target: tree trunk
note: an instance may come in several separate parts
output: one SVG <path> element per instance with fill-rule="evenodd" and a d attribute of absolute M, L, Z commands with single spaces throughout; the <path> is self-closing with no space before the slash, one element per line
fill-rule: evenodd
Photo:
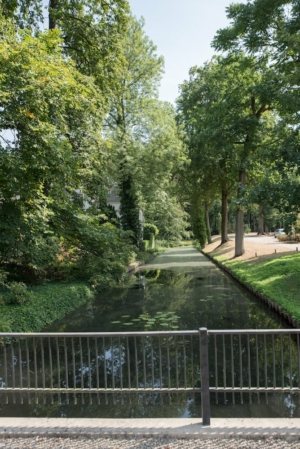
<path fill-rule="evenodd" d="M 228 238 L 228 210 L 228 192 L 227 185 L 225 181 L 223 181 L 222 184 L 222 201 L 221 214 L 222 218 L 221 225 L 221 244 L 222 244 L 226 243 L 229 239 Z"/>
<path fill-rule="evenodd" d="M 263 205 L 259 205 L 258 225 L 258 230 L 257 235 L 265 235 L 264 230 L 264 222 L 263 211 L 264 207 Z"/>
<path fill-rule="evenodd" d="M 212 243 L 211 234 L 211 230 L 209 216 L 209 206 L 207 202 L 205 202 L 205 216 L 207 232 L 207 238 L 208 244 Z"/>
<path fill-rule="evenodd" d="M 49 28 L 50 30 L 56 28 L 56 20 L 53 13 L 57 7 L 57 1 L 59 0 L 49 0 Z"/>
<path fill-rule="evenodd" d="M 235 257 L 238 257 L 244 254 L 245 250 L 244 249 L 244 212 L 243 208 L 239 206 L 236 213 L 236 221 L 235 244 Z M 239 174 L 239 185 L 237 197 L 239 201 L 243 198 L 243 194 L 246 183 L 246 171 L 242 170 Z"/>

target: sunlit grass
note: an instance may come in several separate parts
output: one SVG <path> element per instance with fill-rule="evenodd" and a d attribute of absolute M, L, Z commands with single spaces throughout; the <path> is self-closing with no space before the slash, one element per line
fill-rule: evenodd
<path fill-rule="evenodd" d="M 300 253 L 278 256 L 277 258 L 265 260 L 254 264 L 248 261 L 226 260 L 225 256 L 216 257 L 217 260 L 231 269 L 234 274 L 243 282 L 249 284 L 260 292 L 264 294 L 281 306 L 289 313 L 300 322 Z"/>

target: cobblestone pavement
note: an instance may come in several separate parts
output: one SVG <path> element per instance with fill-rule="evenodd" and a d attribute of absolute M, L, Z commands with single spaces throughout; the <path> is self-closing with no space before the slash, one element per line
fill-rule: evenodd
<path fill-rule="evenodd" d="M 289 442 L 282 439 L 271 438 L 261 439 L 226 438 L 227 439 L 185 439 L 163 438 L 109 438 L 51 438 L 37 437 L 29 438 L 10 438 L 0 439 L 0 448 L 7 449 L 104 449 L 177 449 L 181 448 L 194 449 L 231 449 L 235 448 L 242 449 L 300 449 L 300 442 L 293 441 Z"/>

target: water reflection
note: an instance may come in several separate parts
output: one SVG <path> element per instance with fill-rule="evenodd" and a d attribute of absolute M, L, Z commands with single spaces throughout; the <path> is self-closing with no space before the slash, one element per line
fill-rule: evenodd
<path fill-rule="evenodd" d="M 199 254 L 191 254 L 191 250 L 185 249 L 179 253 L 185 260 L 183 268 L 177 268 L 180 263 L 175 260 L 172 251 L 159 259 L 159 263 L 153 263 L 148 269 L 135 274 L 135 279 L 130 288 L 113 290 L 105 293 L 71 313 L 44 330 L 50 332 L 93 332 L 166 330 L 170 329 L 193 330 L 203 327 L 215 329 L 288 328 L 288 324 L 263 304 L 242 289 L 226 275 L 204 258 L 199 261 Z M 139 395 L 77 395 L 76 404 L 73 395 L 60 395 L 60 405 L 57 396 L 42 397 L 37 405 L 35 396 L 28 405 L 27 396 L 23 398 L 24 404 L 14 405 L 11 400 L 5 405 L 5 398 L 1 396 L 0 416 L 37 416 L 100 417 L 161 417 L 200 416 L 200 395 L 174 394 L 156 394 Z M 244 394 L 242 399 L 239 394 L 232 395 L 212 394 L 212 416 L 224 417 L 243 416 L 299 416 L 298 400 L 289 394 L 251 396 Z M 99 360 L 94 352 L 91 356 L 91 371 L 82 369 L 77 363 L 75 371 L 76 382 L 96 381 L 97 365 L 103 362 L 102 358 L 113 360 L 114 369 L 107 363 L 107 369 L 113 369 L 116 380 L 121 367 L 126 369 L 125 344 L 113 356 L 109 346 L 105 347 Z M 190 382 L 197 382 L 197 348 L 186 342 L 185 355 L 181 354 L 179 359 L 187 359 L 186 369 L 190 376 Z M 237 371 L 238 363 L 234 360 L 235 371 L 233 377 L 247 379 L 249 375 L 246 351 L 242 356 L 244 364 L 242 372 Z M 155 361 L 157 357 L 154 352 L 159 350 L 154 347 L 153 364 L 154 381 L 159 382 L 159 367 Z M 177 348 L 169 342 L 171 363 L 175 364 L 174 359 L 175 350 L 183 351 L 179 344 Z M 131 381 L 143 385 L 143 378 L 136 377 L 132 366 Z M 74 373 L 63 373 L 59 383 L 62 384 L 67 376 L 70 383 Z M 146 352 L 151 349 L 141 344 L 137 349 L 143 361 L 143 346 Z M 233 342 L 235 358 L 239 357 L 238 342 Z M 187 358 L 193 349 L 193 369 Z M 213 386 L 216 379 L 215 370 L 211 371 L 211 381 Z M 75 344 L 74 349 L 76 360 L 81 359 Z M 219 358 L 218 367 L 220 379 L 223 371 Z M 212 368 L 214 364 L 214 354 L 211 349 L 210 354 Z M 228 363 L 228 379 L 232 379 L 232 371 Z M 284 373 L 284 382 L 289 383 L 288 373 Z M 272 366 L 272 353 L 266 362 Z M 52 374 L 54 381 L 58 384 L 57 373 Z M 228 342 L 228 356 L 230 361 L 231 348 Z M 252 372 L 250 366 L 250 375 L 255 379 L 256 372 Z M 269 378 L 273 378 L 272 370 L 269 370 Z M 293 352 L 298 350 L 293 342 Z M 67 352 L 72 358 L 72 348 Z M 83 358 L 88 356 L 83 348 Z M 176 384 L 175 376 L 171 381 Z M 167 362 L 165 353 L 164 365 Z M 21 398 L 16 398 L 18 404 Z M 44 352 L 47 357 L 46 346 Z M 151 365 L 149 373 L 151 379 Z M 277 382 L 282 381 L 279 376 Z M 130 351 L 134 352 L 133 346 Z"/>

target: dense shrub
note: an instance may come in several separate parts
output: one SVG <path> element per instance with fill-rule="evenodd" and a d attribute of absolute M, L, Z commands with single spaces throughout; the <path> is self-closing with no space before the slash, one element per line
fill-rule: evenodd
<path fill-rule="evenodd" d="M 1 313 L 0 318 L 0 332 L 11 332 L 11 322 L 7 315 L 2 315 Z"/>
<path fill-rule="evenodd" d="M 30 302 L 32 298 L 32 296 L 30 292 L 25 284 L 21 282 L 11 282 L 7 287 L 9 291 L 5 299 L 6 304 L 17 305 L 23 305 Z"/>
<path fill-rule="evenodd" d="M 145 223 L 144 226 L 143 231 L 143 235 L 145 240 L 149 240 L 151 235 L 153 235 L 155 239 L 155 237 L 159 234 L 159 231 L 156 225 L 148 223 Z"/>
<path fill-rule="evenodd" d="M 288 234 L 286 235 L 282 234 L 278 234 L 277 237 L 279 241 L 286 242 L 296 243 L 300 242 L 300 234 Z"/>
<path fill-rule="evenodd" d="M 127 271 L 127 267 L 119 262 L 115 261 L 108 264 L 104 267 L 101 267 L 101 271 L 95 272 L 94 273 L 89 280 L 89 282 L 93 288 L 98 292 L 110 287 L 115 286 L 116 283 L 120 283 L 125 280 L 126 275 Z"/>
<path fill-rule="evenodd" d="M 149 248 L 149 240 L 143 240 L 140 245 L 141 251 L 147 251 Z"/>
<path fill-rule="evenodd" d="M 0 329 L 8 329 L 14 332 L 37 332 L 41 330 L 46 326 L 58 319 L 62 318 L 67 314 L 85 302 L 93 296 L 93 291 L 84 284 L 75 282 L 71 284 L 54 283 L 30 288 L 31 299 L 30 303 L 19 305 L 10 305 L 0 307 Z M 3 294 L 6 303 L 6 297 L 9 292 Z"/>
<path fill-rule="evenodd" d="M 150 234 L 149 243 L 149 247 L 150 249 L 154 249 L 155 245 L 155 238 L 154 234 Z"/>

